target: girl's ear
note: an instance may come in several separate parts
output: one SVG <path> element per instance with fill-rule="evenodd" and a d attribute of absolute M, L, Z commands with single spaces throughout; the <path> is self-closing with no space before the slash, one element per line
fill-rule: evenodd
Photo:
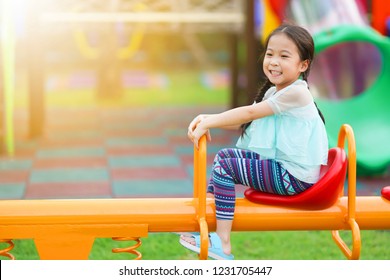
<path fill-rule="evenodd" d="M 300 67 L 300 72 L 302 72 L 302 73 L 306 71 L 308 68 L 310 64 L 310 62 L 307 58 L 306 60 L 302 61 Z"/>

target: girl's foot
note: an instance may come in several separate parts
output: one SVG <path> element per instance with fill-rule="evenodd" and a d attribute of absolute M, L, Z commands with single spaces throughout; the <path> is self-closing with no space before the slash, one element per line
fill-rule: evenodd
<path fill-rule="evenodd" d="M 212 237 L 213 236 L 217 236 L 214 238 L 218 238 L 220 240 L 222 248 L 221 248 L 223 253 L 227 255 L 230 255 L 231 253 L 231 246 L 229 242 L 223 242 L 222 240 L 217 233 L 211 233 L 209 236 L 209 245 L 208 243 L 209 248 L 214 246 L 213 245 L 211 241 Z M 180 238 L 182 241 L 192 245 L 193 246 L 197 246 L 196 240 L 197 236 L 199 236 L 199 233 L 197 233 L 197 235 L 194 235 L 190 233 L 185 233 L 185 234 L 180 236 Z"/>
<path fill-rule="evenodd" d="M 223 247 L 221 240 L 217 233 L 211 233 L 209 236 L 209 240 L 208 257 L 215 259 L 222 260 L 233 260 L 234 256 L 230 253 L 230 243 L 229 246 L 229 251 L 224 250 Z M 185 247 L 197 253 L 200 253 L 200 235 L 196 235 L 191 237 L 185 236 L 181 236 L 180 241 L 181 244 Z"/>

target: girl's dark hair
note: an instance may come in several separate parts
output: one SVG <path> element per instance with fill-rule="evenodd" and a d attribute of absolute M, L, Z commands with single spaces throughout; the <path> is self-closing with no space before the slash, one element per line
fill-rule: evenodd
<path fill-rule="evenodd" d="M 307 82 L 307 78 L 308 78 L 314 56 L 314 42 L 312 37 L 308 31 L 304 28 L 297 25 L 292 24 L 288 23 L 284 23 L 272 31 L 266 39 L 264 46 L 265 46 L 264 51 L 261 57 L 261 61 L 263 60 L 269 41 L 272 36 L 280 33 L 284 33 L 288 38 L 294 42 L 298 49 L 299 54 L 301 61 L 308 60 L 309 62 L 308 67 L 305 72 L 302 73 L 302 79 Z M 269 88 L 273 86 L 267 77 L 266 80 L 260 88 L 255 98 L 255 102 L 257 103 L 262 101 L 264 95 Z M 250 124 L 250 122 L 245 124 L 241 125 L 242 135 L 244 135 L 246 129 Z M 322 120 L 325 124 L 325 122 L 323 115 L 319 109 L 316 104 L 315 105 Z"/>

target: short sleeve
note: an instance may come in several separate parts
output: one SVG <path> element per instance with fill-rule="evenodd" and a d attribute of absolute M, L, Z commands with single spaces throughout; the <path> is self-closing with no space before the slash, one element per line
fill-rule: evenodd
<path fill-rule="evenodd" d="M 274 112 L 275 113 L 281 113 L 290 109 L 295 108 L 303 107 L 309 104 L 313 101 L 312 95 L 306 86 L 300 85 L 295 85 L 297 86 L 292 86 L 287 90 L 280 94 L 281 95 L 276 94 L 270 97 L 266 100 Z"/>

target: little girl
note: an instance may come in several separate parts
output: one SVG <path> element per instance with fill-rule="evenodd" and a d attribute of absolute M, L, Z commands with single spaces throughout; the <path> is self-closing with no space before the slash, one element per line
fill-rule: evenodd
<path fill-rule="evenodd" d="M 328 142 L 322 114 L 318 109 L 308 88 L 307 79 L 314 54 L 314 42 L 307 30 L 299 26 L 288 24 L 283 24 L 273 31 L 266 40 L 263 64 L 263 70 L 267 80 L 257 96 L 253 105 L 239 107 L 219 114 L 205 115 L 199 115 L 191 122 L 188 128 L 188 136 L 197 148 L 201 136 L 205 134 L 210 141 L 209 128 L 241 128 L 242 132 L 241 136 L 238 140 L 236 149 L 230 148 L 220 150 L 216 156 L 213 164 L 211 176 L 208 186 L 208 197 L 214 197 L 216 206 L 216 232 L 210 234 L 209 251 L 209 257 L 217 259 L 232 259 L 230 235 L 234 216 L 235 202 L 235 184 L 242 184 L 262 192 L 272 193 L 282 195 L 294 195 L 306 190 L 319 180 L 320 170 L 321 165 L 327 165 Z M 193 233 L 193 235 L 182 235 L 179 241 L 182 245 L 194 251 L 199 253 L 199 234 Z"/>

